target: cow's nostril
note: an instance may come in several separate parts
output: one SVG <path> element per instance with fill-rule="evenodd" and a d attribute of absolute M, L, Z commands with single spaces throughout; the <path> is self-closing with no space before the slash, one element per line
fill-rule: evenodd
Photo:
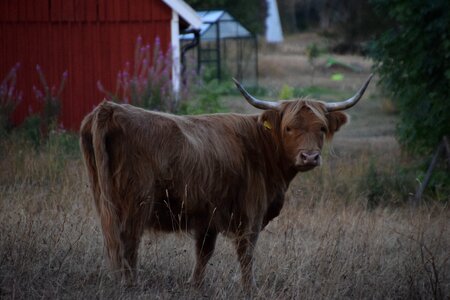
<path fill-rule="evenodd" d="M 308 158 L 308 155 L 305 153 L 301 153 L 300 155 L 301 159 L 305 162 Z"/>
<path fill-rule="evenodd" d="M 303 164 L 315 165 L 319 164 L 320 158 L 320 153 L 315 151 L 313 152 L 301 152 L 300 154 L 300 158 Z"/>
<path fill-rule="evenodd" d="M 313 157 L 314 162 L 317 162 L 319 158 L 319 153 L 316 153 L 312 155 Z"/>

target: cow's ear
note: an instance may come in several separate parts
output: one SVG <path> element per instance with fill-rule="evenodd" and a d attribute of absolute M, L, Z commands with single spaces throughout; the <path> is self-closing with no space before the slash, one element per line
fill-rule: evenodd
<path fill-rule="evenodd" d="M 279 132 L 280 122 L 280 113 L 279 111 L 270 109 L 265 111 L 259 116 L 258 123 L 260 123 L 265 129 L 266 130 L 274 132 Z"/>
<path fill-rule="evenodd" d="M 340 128 L 342 126 L 348 122 L 348 117 L 345 113 L 338 111 L 334 112 L 332 112 L 327 114 L 328 125 L 328 129 L 327 138 L 332 138 L 332 137 L 336 131 L 337 132 Z"/>

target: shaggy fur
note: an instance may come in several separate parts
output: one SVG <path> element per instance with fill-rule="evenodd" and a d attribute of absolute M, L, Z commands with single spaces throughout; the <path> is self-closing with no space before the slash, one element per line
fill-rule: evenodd
<path fill-rule="evenodd" d="M 233 238 L 241 268 L 243 285 L 247 287 L 253 285 L 252 265 L 253 252 L 259 233 L 282 210 L 285 193 L 291 181 L 299 171 L 307 171 L 315 166 L 298 164 L 301 151 L 320 151 L 326 137 L 330 138 L 347 120 L 346 115 L 340 112 L 327 113 L 321 102 L 299 100 L 282 103 L 279 109 L 268 110 L 259 115 L 219 114 L 195 116 L 179 116 L 145 110 L 128 105 L 103 102 L 84 118 L 81 128 L 81 146 L 97 210 L 100 217 L 106 251 L 112 267 L 121 271 L 123 278 L 132 281 L 137 261 L 139 243 L 144 230 L 149 229 L 166 232 L 183 231 L 191 232 L 196 242 L 196 263 L 190 279 L 197 284 L 202 281 L 206 265 L 213 253 L 217 235 L 221 233 Z"/>

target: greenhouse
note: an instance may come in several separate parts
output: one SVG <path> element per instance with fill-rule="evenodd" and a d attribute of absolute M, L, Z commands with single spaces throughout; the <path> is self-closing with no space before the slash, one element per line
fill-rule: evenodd
<path fill-rule="evenodd" d="M 203 23 L 198 33 L 188 29 L 180 38 L 183 46 L 183 56 L 184 66 L 188 65 L 195 64 L 198 72 L 202 72 L 207 78 L 227 79 L 233 77 L 245 82 L 247 84 L 256 85 L 258 78 L 258 57 L 257 40 L 256 35 L 252 33 L 248 30 L 228 13 L 222 10 L 216 10 L 212 11 L 197 11 Z M 197 51 L 186 51 L 195 47 Z"/>

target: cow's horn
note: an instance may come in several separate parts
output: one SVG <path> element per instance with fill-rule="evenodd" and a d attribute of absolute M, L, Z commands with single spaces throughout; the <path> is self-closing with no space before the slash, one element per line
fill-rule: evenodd
<path fill-rule="evenodd" d="M 346 100 L 340 102 L 328 103 L 325 104 L 328 112 L 343 110 L 347 109 L 353 106 L 360 100 L 364 93 L 368 85 L 374 74 L 372 73 L 368 78 L 364 84 L 356 94 L 352 97 Z"/>
<path fill-rule="evenodd" d="M 275 109 L 279 107 L 279 104 L 276 102 L 261 100 L 258 99 L 249 94 L 235 78 L 232 78 L 232 79 L 241 93 L 250 104 L 255 107 L 259 109 L 267 110 L 268 109 Z"/>

